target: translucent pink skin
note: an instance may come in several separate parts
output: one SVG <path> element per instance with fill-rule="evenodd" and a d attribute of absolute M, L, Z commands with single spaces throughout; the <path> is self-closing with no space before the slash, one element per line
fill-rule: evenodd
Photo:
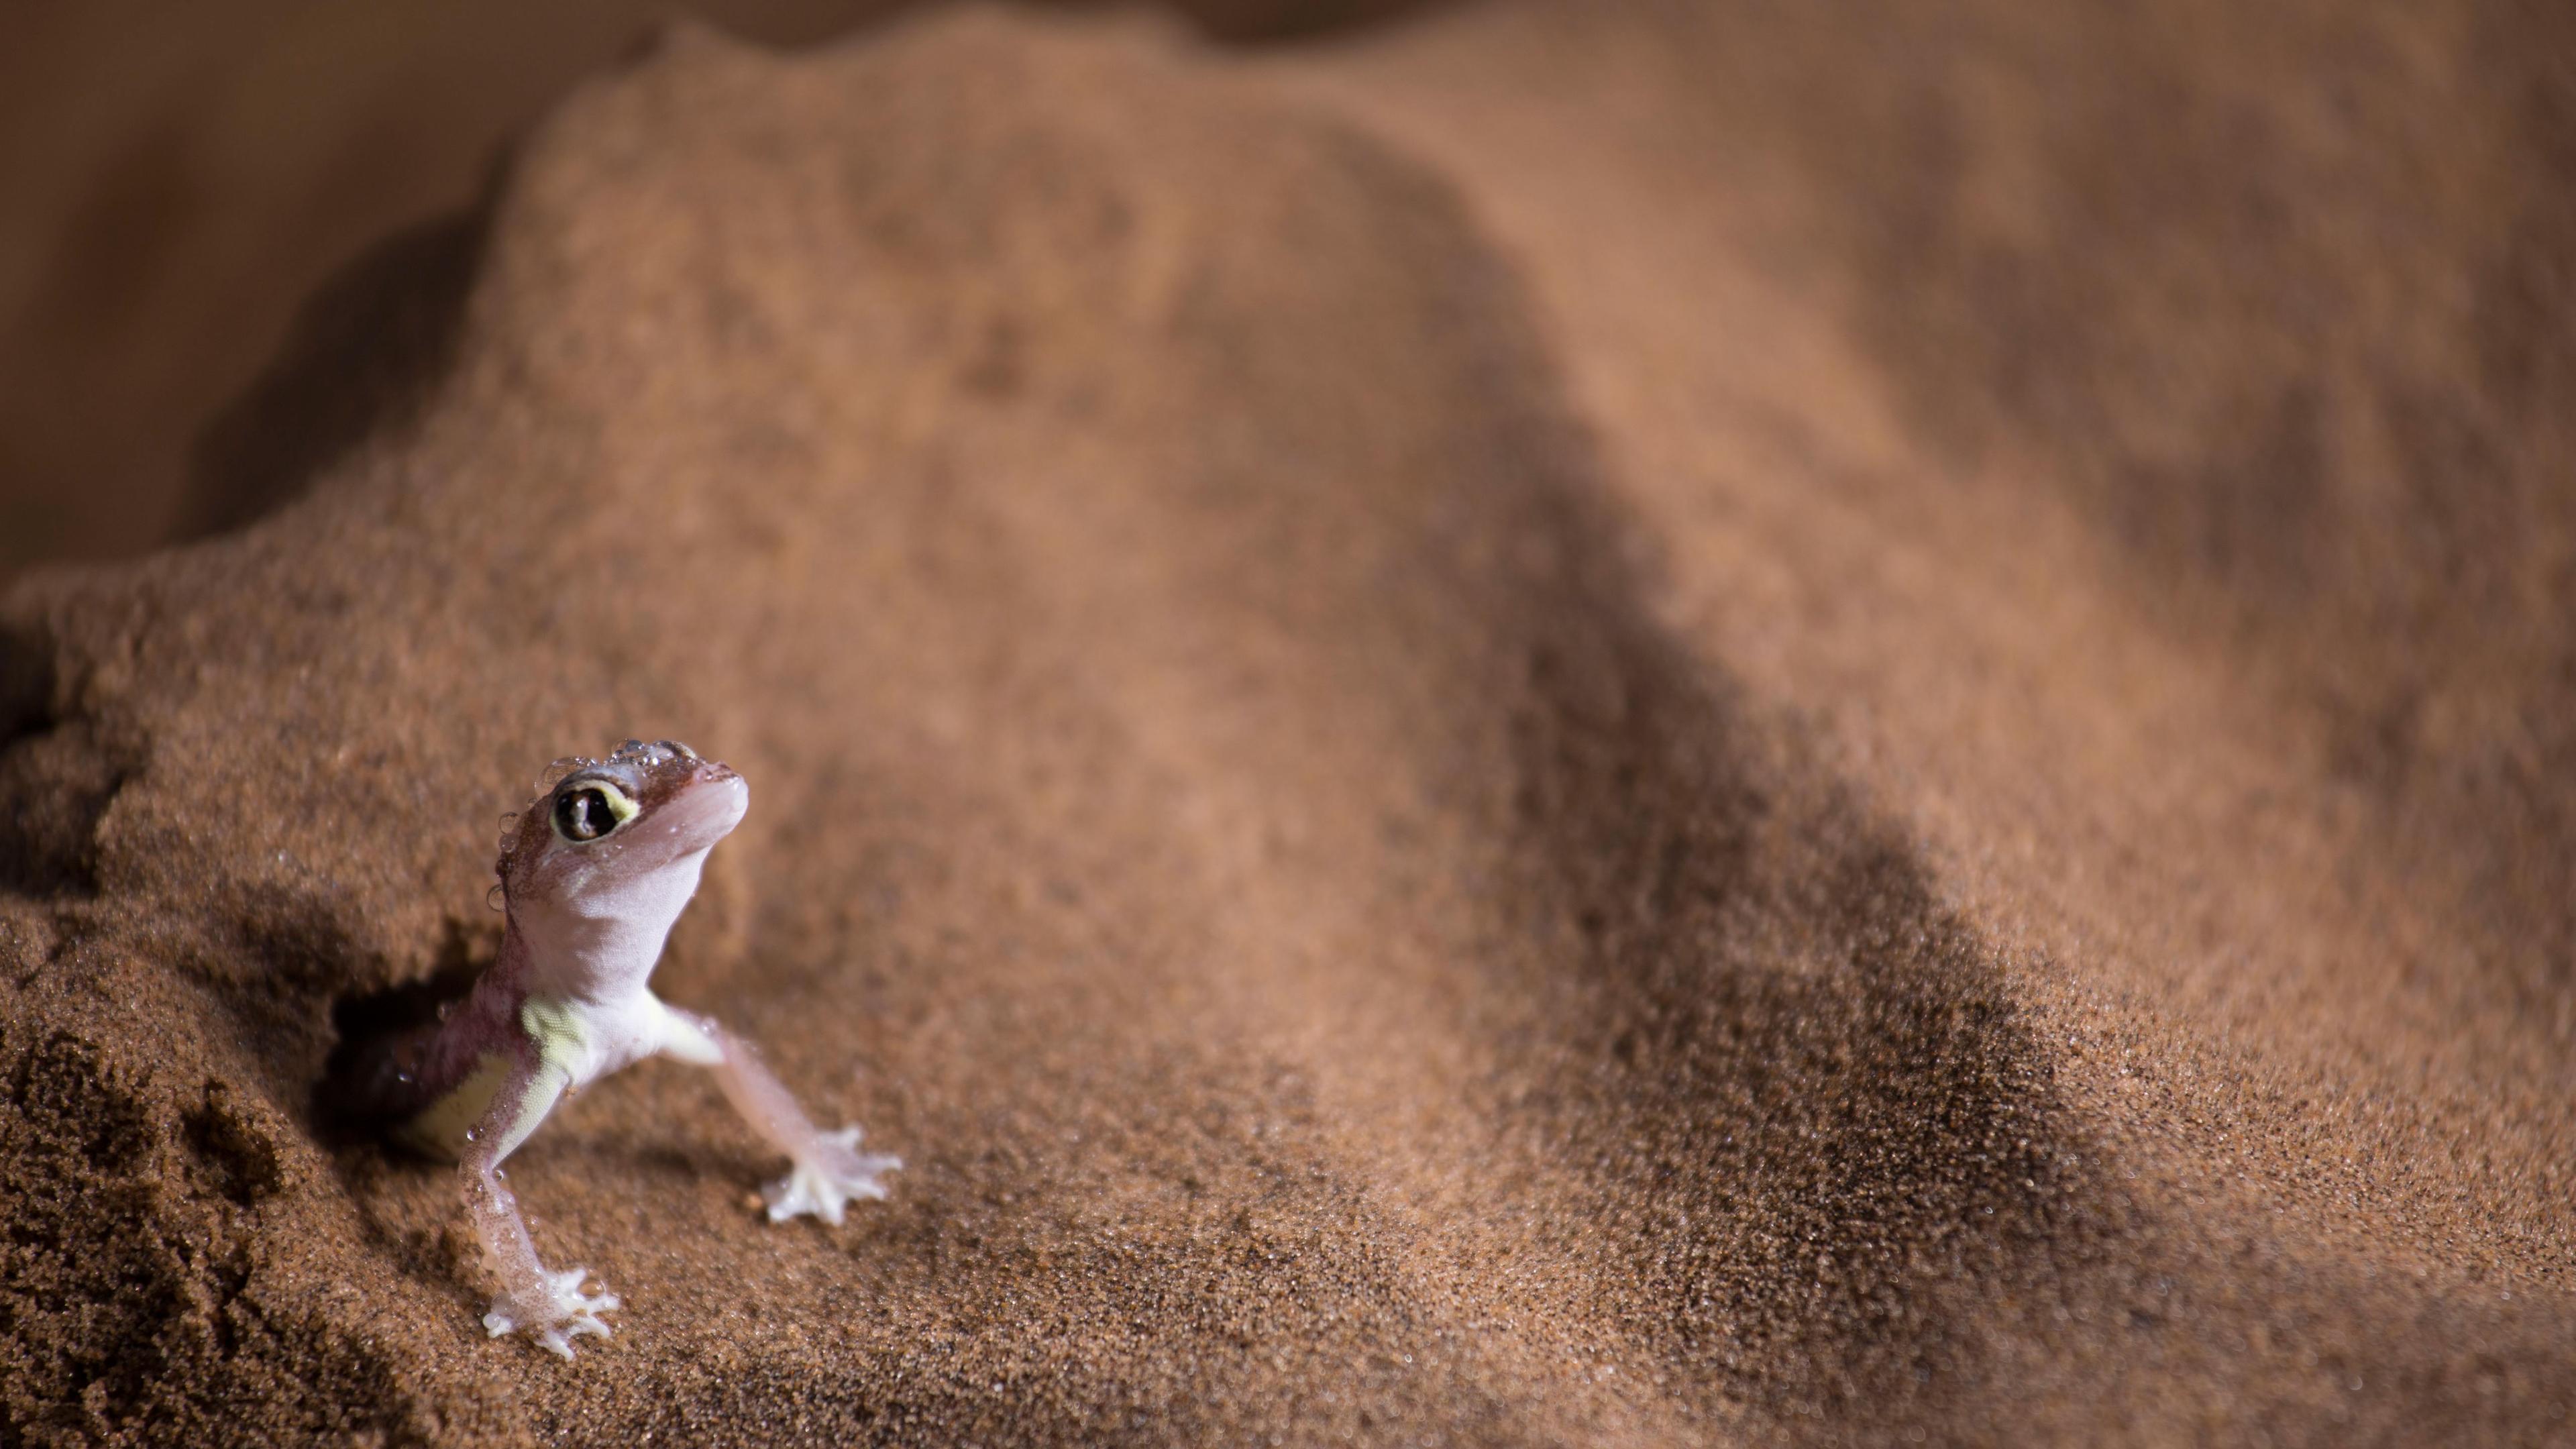
<path fill-rule="evenodd" d="M 791 1175 L 766 1190 L 772 1221 L 809 1213 L 838 1225 L 848 1200 L 884 1198 L 883 1174 L 902 1165 L 896 1158 L 860 1154 L 858 1128 L 820 1131 L 744 1041 L 707 1018 L 672 1009 L 653 996 L 647 982 L 669 931 L 696 888 L 706 854 L 741 821 L 749 788 L 737 773 L 671 742 L 629 742 L 605 761 L 585 761 L 534 803 L 504 840 L 500 868 L 509 917 L 501 952 L 465 1002 L 426 1037 L 393 1043 L 355 1088 L 415 1146 L 456 1153 L 464 1200 L 500 1292 L 483 1321 L 493 1337 L 516 1331 L 569 1360 L 572 1337 L 610 1333 L 598 1315 L 621 1306 L 614 1295 L 582 1293 L 586 1270 L 552 1271 L 541 1262 L 499 1168 L 565 1095 L 645 1055 L 662 1055 L 715 1070 L 724 1095 L 762 1139 L 791 1159 Z M 592 839 L 576 839 L 558 825 L 573 797 L 589 792 L 571 828 L 592 830 L 610 818 L 593 807 L 614 799 L 615 824 Z"/>

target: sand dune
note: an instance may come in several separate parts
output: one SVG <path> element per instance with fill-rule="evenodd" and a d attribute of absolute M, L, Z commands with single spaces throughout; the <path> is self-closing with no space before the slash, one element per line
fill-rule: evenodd
<path fill-rule="evenodd" d="M 2210 9 L 2151 32 L 1964 11 L 1493 5 L 1304 50 L 1225 56 L 1151 24 L 967 11 L 788 57 L 687 28 L 562 102 L 473 216 L 389 242 L 211 438 L 199 503 L 238 529 L 130 566 L 34 575 L 0 605 L 0 985 L 6 1419 L 29 1442 L 2123 1442 L 2547 1442 L 2571 1433 L 2571 901 L 2569 520 L 2555 78 L 2502 28 Z M 491 826 L 548 758 L 633 735 L 683 738 L 743 770 L 754 798 L 655 977 L 663 995 L 734 1021 L 802 1094 L 907 1159 L 893 1198 L 838 1230 L 757 1220 L 762 1161 L 694 1075 L 645 1065 L 568 1104 L 513 1164 L 548 1255 L 594 1268 L 629 1305 L 573 1366 L 481 1335 L 471 1247 L 449 1174 L 312 1130 L 336 1013 L 489 960 Z M 2504 76 L 2425 137 L 2401 126 L 2471 76 Z"/>

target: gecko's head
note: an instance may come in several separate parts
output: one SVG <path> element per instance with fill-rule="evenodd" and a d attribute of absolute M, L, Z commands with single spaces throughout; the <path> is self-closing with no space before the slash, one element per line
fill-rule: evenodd
<path fill-rule="evenodd" d="M 658 895 L 676 893 L 671 915 L 694 889 L 705 853 L 741 822 L 748 805 L 748 786 L 738 773 L 674 741 L 627 741 L 605 760 L 579 758 L 557 762 L 547 775 L 559 777 L 523 812 L 503 838 L 496 870 L 513 914 L 525 908 L 587 916 L 632 911 Z"/>

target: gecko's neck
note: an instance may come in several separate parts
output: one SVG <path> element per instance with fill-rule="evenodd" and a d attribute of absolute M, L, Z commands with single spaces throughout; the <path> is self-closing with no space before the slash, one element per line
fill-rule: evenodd
<path fill-rule="evenodd" d="M 533 996 L 611 1000 L 644 990 L 670 932 L 698 885 L 705 856 L 703 851 L 672 862 L 636 880 L 589 888 L 576 900 L 512 901 L 501 957 Z"/>

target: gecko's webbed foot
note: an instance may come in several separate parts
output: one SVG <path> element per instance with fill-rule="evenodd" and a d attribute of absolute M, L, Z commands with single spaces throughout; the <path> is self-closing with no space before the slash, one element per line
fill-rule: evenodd
<path fill-rule="evenodd" d="M 596 1315 L 621 1308 L 621 1301 L 612 1293 L 586 1294 L 581 1290 L 588 1271 L 578 1267 L 558 1272 L 540 1269 L 545 1282 L 542 1298 L 535 1304 L 522 1304 L 506 1292 L 496 1299 L 482 1321 L 491 1337 L 522 1331 L 541 1347 L 567 1360 L 573 1357 L 571 1338 L 587 1335 L 608 1337 L 612 1328 Z"/>
<path fill-rule="evenodd" d="M 852 1125 L 838 1132 L 817 1134 L 804 1154 L 799 1155 L 789 1176 L 763 1189 L 770 1221 L 776 1222 L 811 1213 L 836 1226 L 843 1222 L 845 1204 L 854 1199 L 882 1200 L 889 1195 L 881 1174 L 901 1168 L 900 1158 L 860 1153 L 861 1128 Z"/>

